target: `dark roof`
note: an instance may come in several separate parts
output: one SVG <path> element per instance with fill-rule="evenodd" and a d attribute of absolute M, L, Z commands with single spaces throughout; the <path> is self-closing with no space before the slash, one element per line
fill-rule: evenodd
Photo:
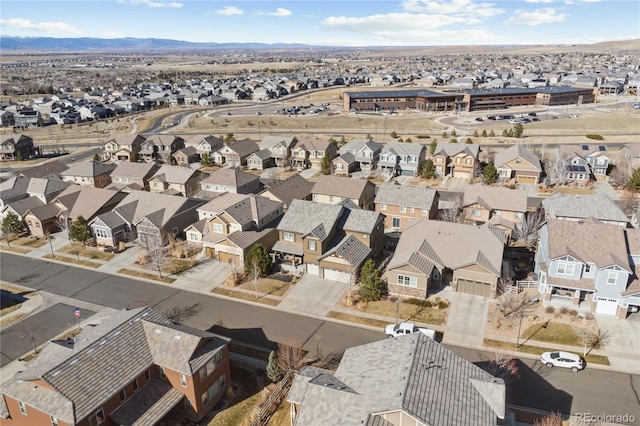
<path fill-rule="evenodd" d="M 295 199 L 306 199 L 311 193 L 314 183 L 307 180 L 299 174 L 295 174 L 284 180 L 277 181 L 267 188 L 266 190 L 288 206 Z"/>
<path fill-rule="evenodd" d="M 57 160 L 53 160 L 41 165 L 37 166 L 24 170 L 18 173 L 24 176 L 38 178 L 44 178 L 54 176 L 58 177 L 62 172 L 66 171 L 69 167 L 61 162 Z"/>

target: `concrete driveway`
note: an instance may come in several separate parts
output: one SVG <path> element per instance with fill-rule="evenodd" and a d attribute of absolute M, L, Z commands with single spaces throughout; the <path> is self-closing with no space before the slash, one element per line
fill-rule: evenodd
<path fill-rule="evenodd" d="M 313 275 L 305 274 L 296 284 L 292 290 L 285 296 L 283 300 L 278 306 L 279 309 L 294 312 L 322 316 L 326 316 L 329 311 L 333 310 L 347 289 L 347 285 L 334 281 L 326 280 Z"/>
<path fill-rule="evenodd" d="M 638 338 L 640 335 L 640 322 L 634 318 L 620 319 L 596 315 L 596 319 L 598 326 L 602 332 L 605 351 L 611 366 L 622 369 L 626 371 L 632 371 L 636 374 L 640 374 L 640 342 Z"/>
<path fill-rule="evenodd" d="M 448 343 L 473 347 L 482 347 L 488 312 L 488 306 L 490 299 L 485 297 L 456 292 L 452 292 L 450 299 L 450 311 L 446 326 L 442 343 Z"/>

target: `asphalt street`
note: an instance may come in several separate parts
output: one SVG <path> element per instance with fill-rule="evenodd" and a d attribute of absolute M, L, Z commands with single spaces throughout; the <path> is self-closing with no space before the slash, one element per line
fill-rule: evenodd
<path fill-rule="evenodd" d="M 170 308 L 195 305 L 197 314 L 185 321 L 185 325 L 208 330 L 242 341 L 269 348 L 275 348 L 278 342 L 293 339 L 303 342 L 307 350 L 312 351 L 319 345 L 325 354 L 341 352 L 350 347 L 375 341 L 385 337 L 381 331 L 327 321 L 321 318 L 299 315 L 213 296 L 173 289 L 169 287 L 20 256 L 4 253 L 0 257 L 0 280 L 117 309 L 148 304 L 161 313 Z M 634 414 L 640 420 L 640 402 L 638 395 L 640 376 L 590 368 L 578 373 L 557 369 L 549 369 L 532 360 L 518 360 L 518 376 L 510 381 L 507 400 L 512 404 L 544 410 L 567 413 Z M 490 357 L 487 353 L 451 345 L 447 346 L 471 362 L 484 362 Z M 67 327 L 69 322 L 58 315 L 54 315 L 47 322 L 50 327 Z"/>

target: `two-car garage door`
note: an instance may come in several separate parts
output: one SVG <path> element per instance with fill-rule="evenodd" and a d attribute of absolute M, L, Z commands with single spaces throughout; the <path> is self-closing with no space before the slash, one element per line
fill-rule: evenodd
<path fill-rule="evenodd" d="M 601 314 L 615 316 L 617 315 L 618 303 L 618 299 L 612 299 L 598 298 L 595 314 Z"/>
<path fill-rule="evenodd" d="M 349 272 L 324 268 L 324 279 L 336 281 L 347 284 L 351 282 L 350 281 Z"/>
<path fill-rule="evenodd" d="M 457 291 L 463 293 L 483 296 L 487 297 L 491 297 L 491 284 L 489 283 L 469 280 L 463 279 L 458 278 L 457 283 Z"/>

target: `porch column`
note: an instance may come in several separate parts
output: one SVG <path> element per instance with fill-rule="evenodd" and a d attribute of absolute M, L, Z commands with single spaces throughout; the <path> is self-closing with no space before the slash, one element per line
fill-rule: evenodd
<path fill-rule="evenodd" d="M 581 292 L 580 290 L 576 290 L 573 297 L 572 301 L 574 305 L 579 305 L 580 301 L 580 296 Z"/>

